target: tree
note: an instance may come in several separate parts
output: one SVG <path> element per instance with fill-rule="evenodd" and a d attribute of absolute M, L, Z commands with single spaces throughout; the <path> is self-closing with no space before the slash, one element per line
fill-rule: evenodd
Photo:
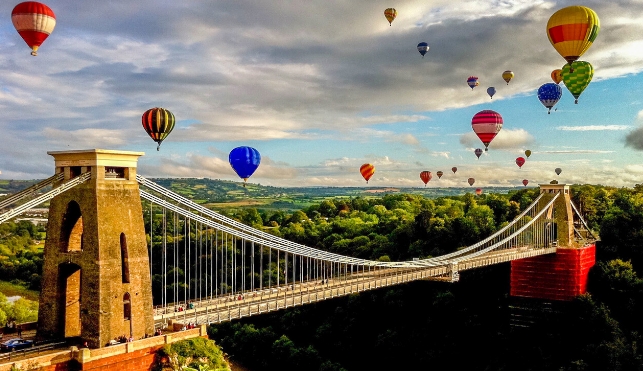
<path fill-rule="evenodd" d="M 601 240 L 597 245 L 599 256 L 604 260 L 619 258 L 625 260 L 631 260 L 634 267 L 643 266 L 643 195 L 639 194 L 635 194 L 626 189 L 621 189 L 615 192 L 614 199 L 612 206 L 608 210 L 600 225 L 600 232 Z"/>

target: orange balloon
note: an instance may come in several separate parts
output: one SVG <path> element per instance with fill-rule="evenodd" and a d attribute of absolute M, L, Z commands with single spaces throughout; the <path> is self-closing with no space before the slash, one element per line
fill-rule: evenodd
<path fill-rule="evenodd" d="M 562 69 L 556 69 L 551 72 L 551 77 L 553 81 L 557 84 L 559 84 L 562 80 Z"/>
<path fill-rule="evenodd" d="M 366 163 L 367 164 L 363 164 L 360 168 L 360 172 L 367 183 L 374 173 L 375 172 L 375 168 L 373 165 Z"/>
<path fill-rule="evenodd" d="M 482 194 L 483 190 L 481 188 L 477 188 L 475 191 L 476 195 L 478 195 Z"/>

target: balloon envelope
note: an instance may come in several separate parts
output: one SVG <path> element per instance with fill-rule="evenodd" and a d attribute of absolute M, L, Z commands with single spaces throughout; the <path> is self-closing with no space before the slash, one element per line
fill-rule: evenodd
<path fill-rule="evenodd" d="M 451 169 L 454 174 L 457 172 L 457 167 L 452 167 L 452 169 Z"/>
<path fill-rule="evenodd" d="M 568 62 L 568 64 L 578 59 L 592 44 L 598 35 L 600 28 L 600 22 L 598 16 L 592 9 L 582 6 L 568 6 L 557 11 L 549 18 L 547 25 L 547 33 L 549 40 L 558 53 Z"/>
<path fill-rule="evenodd" d="M 577 105 L 579 97 L 592 80 L 594 72 L 593 67 L 589 62 L 581 61 L 574 61 L 571 65 L 567 64 L 562 68 L 562 76 L 564 84 L 570 92 L 575 98 L 575 102 Z"/>
<path fill-rule="evenodd" d="M 475 76 L 471 76 L 467 79 L 467 83 L 471 89 L 479 85 L 478 79 L 479 78 Z"/>
<path fill-rule="evenodd" d="M 40 46 L 51 33 L 56 25 L 56 19 L 54 13 L 47 5 L 38 2 L 30 1 L 20 3 L 13 8 L 12 15 L 12 23 L 22 38 L 32 50 L 31 54 L 36 57 L 37 51 Z"/>
<path fill-rule="evenodd" d="M 562 88 L 558 84 L 552 83 L 546 83 L 541 86 L 538 90 L 537 96 L 541 103 L 548 109 L 548 113 L 550 113 L 551 109 L 559 101 L 562 96 Z"/>
<path fill-rule="evenodd" d="M 562 170 L 561 168 L 556 168 L 555 171 L 557 175 L 561 175 L 559 174 L 563 171 Z"/>
<path fill-rule="evenodd" d="M 551 72 L 551 77 L 553 81 L 557 84 L 559 84 L 562 80 L 562 69 L 556 69 Z"/>
<path fill-rule="evenodd" d="M 520 168 L 524 165 L 525 161 L 525 158 L 521 157 L 517 157 L 515 161 L 516 163 L 519 167 Z"/>
<path fill-rule="evenodd" d="M 487 89 L 487 93 L 491 98 L 491 100 L 493 96 L 496 92 L 496 91 L 495 87 L 490 87 L 488 88 Z"/>
<path fill-rule="evenodd" d="M 375 167 L 373 165 L 366 163 L 367 164 L 363 164 L 360 168 L 360 172 L 363 177 L 366 180 L 367 184 L 370 178 L 371 178 L 375 171 Z"/>
<path fill-rule="evenodd" d="M 170 133 L 173 129 L 175 125 L 175 117 L 173 113 L 163 108 L 156 107 L 148 110 L 142 115 L 142 125 L 144 129 L 153 140 L 158 143 L 157 150 L 159 150 L 162 142 Z"/>
<path fill-rule="evenodd" d="M 429 47 L 427 43 L 425 42 L 420 42 L 417 46 L 417 48 L 422 57 L 426 54 L 429 49 Z"/>
<path fill-rule="evenodd" d="M 432 173 L 429 171 L 423 171 L 420 173 L 420 177 L 422 181 L 423 181 L 425 185 L 432 179 Z"/>
<path fill-rule="evenodd" d="M 443 174 L 443 171 L 438 171 L 436 174 L 438 176 L 439 180 Z"/>
<path fill-rule="evenodd" d="M 472 185 L 475 183 L 475 179 L 473 178 L 468 178 L 468 180 L 467 180 L 469 185 L 471 186 Z"/>
<path fill-rule="evenodd" d="M 392 21 L 396 18 L 397 14 L 397 13 L 396 9 L 392 8 L 388 8 L 384 11 L 384 15 L 389 22 L 391 26 Z"/>
<path fill-rule="evenodd" d="M 240 146 L 232 150 L 229 155 L 229 162 L 234 171 L 238 174 L 238 176 L 246 181 L 253 174 L 260 164 L 261 158 L 260 153 L 255 148 L 246 146 Z"/>
<path fill-rule="evenodd" d="M 503 125 L 503 120 L 501 115 L 492 110 L 484 110 L 475 114 L 472 120 L 472 128 L 473 130 L 485 146 L 485 151 L 486 151 L 490 143 L 501 129 Z"/>
<path fill-rule="evenodd" d="M 529 181 L 527 179 L 523 179 L 522 182 L 523 185 L 526 186 L 528 185 Z"/>
<path fill-rule="evenodd" d="M 474 150 L 474 152 L 478 159 L 481 155 L 482 155 L 483 151 L 482 149 L 478 148 Z"/>
<path fill-rule="evenodd" d="M 476 188 L 475 192 L 476 194 L 477 195 L 483 194 L 481 193 L 483 192 L 481 188 Z"/>
<path fill-rule="evenodd" d="M 531 150 L 526 150 L 525 153 L 526 157 L 529 158 L 532 152 Z"/>
<path fill-rule="evenodd" d="M 508 70 L 506 71 L 504 71 L 502 75 L 502 78 L 506 81 L 507 85 L 514 76 L 514 74 L 512 71 Z"/>

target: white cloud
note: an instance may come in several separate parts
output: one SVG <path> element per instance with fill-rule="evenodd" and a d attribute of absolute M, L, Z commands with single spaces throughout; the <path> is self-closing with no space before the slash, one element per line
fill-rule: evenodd
<path fill-rule="evenodd" d="M 561 126 L 557 127 L 557 130 L 568 131 L 618 131 L 627 130 L 631 127 L 627 125 L 589 125 L 587 126 Z"/>

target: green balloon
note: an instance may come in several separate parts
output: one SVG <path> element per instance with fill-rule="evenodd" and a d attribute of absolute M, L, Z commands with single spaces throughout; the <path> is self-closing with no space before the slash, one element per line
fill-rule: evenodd
<path fill-rule="evenodd" d="M 594 72 L 593 66 L 589 62 L 581 61 L 574 61 L 571 65 L 567 64 L 562 67 L 562 78 L 565 85 L 570 92 L 575 98 L 575 103 L 578 104 L 578 99 L 581 94 L 589 84 L 591 82 Z"/>

